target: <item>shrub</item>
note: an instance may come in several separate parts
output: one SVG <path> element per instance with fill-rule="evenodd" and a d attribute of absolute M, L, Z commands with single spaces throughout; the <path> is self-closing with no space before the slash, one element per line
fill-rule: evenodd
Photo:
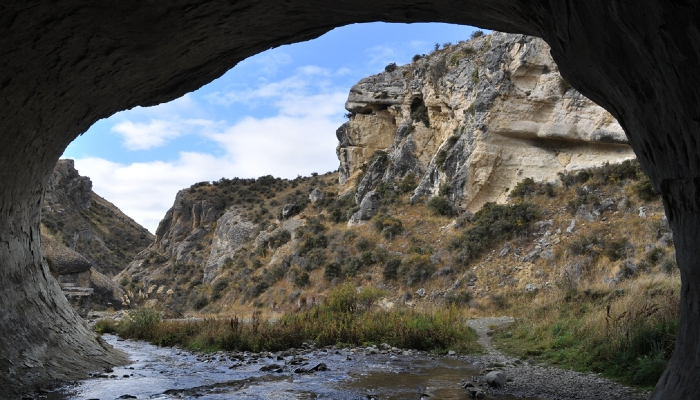
<path fill-rule="evenodd" d="M 385 296 L 385 291 L 376 288 L 368 287 L 362 287 L 358 293 L 357 292 L 356 301 L 357 305 L 363 310 L 370 311 L 375 302 Z"/>
<path fill-rule="evenodd" d="M 509 194 L 509 196 L 522 198 L 529 197 L 533 197 L 539 195 L 546 195 L 549 197 L 556 197 L 556 195 L 553 184 L 548 182 L 536 182 L 531 178 L 526 178 L 520 182 L 513 188 Z"/>
<path fill-rule="evenodd" d="M 445 304 L 450 305 L 460 306 L 467 305 L 471 301 L 473 296 L 471 291 L 467 290 L 463 290 L 459 292 L 449 291 L 445 296 Z"/>
<path fill-rule="evenodd" d="M 310 280 L 310 275 L 306 272 L 302 272 L 296 276 L 294 280 L 295 287 L 302 288 L 309 284 Z"/>
<path fill-rule="evenodd" d="M 479 80 L 479 69 L 478 67 L 474 67 L 476 68 L 472 71 L 471 78 L 473 84 L 478 84 Z"/>
<path fill-rule="evenodd" d="M 258 282 L 253 284 L 248 288 L 247 293 L 248 296 L 254 298 L 258 297 L 260 295 L 266 291 L 269 287 L 269 283 L 263 280 L 263 281 Z"/>
<path fill-rule="evenodd" d="M 385 71 L 390 73 L 396 70 L 397 68 L 397 64 L 395 63 L 390 63 L 385 67 Z"/>
<path fill-rule="evenodd" d="M 430 122 L 429 117 L 428 110 L 424 103 L 422 98 L 417 98 L 412 101 L 411 107 L 411 120 L 418 122 L 422 122 L 428 129 L 430 126 Z"/>
<path fill-rule="evenodd" d="M 663 259 L 665 253 L 663 249 L 658 247 L 654 247 L 646 253 L 645 259 L 653 266 Z"/>
<path fill-rule="evenodd" d="M 607 163 L 600 167 L 591 170 L 594 176 L 599 183 L 604 185 L 611 184 L 619 184 L 626 180 L 637 180 L 640 174 L 642 174 L 638 161 L 634 160 L 627 160 L 617 164 L 611 164 Z"/>
<path fill-rule="evenodd" d="M 356 276 L 359 271 L 361 270 L 364 265 L 360 259 L 353 257 L 351 257 L 346 259 L 344 264 L 342 268 L 342 275 L 348 277 L 352 277 Z"/>
<path fill-rule="evenodd" d="M 458 258 L 465 264 L 473 260 L 480 255 L 483 251 L 509 239 L 514 235 L 525 233 L 532 223 L 542 215 L 533 203 L 526 203 L 507 205 L 499 205 L 489 201 L 471 218 L 471 226 L 450 243 L 451 249 L 460 251 Z"/>
<path fill-rule="evenodd" d="M 369 250 L 372 246 L 372 242 L 368 239 L 364 237 L 362 237 L 355 241 L 355 246 L 358 251 L 365 251 Z"/>
<path fill-rule="evenodd" d="M 288 230 L 284 229 L 280 229 L 280 230 L 269 237 L 268 244 L 273 250 L 287 243 L 291 240 L 291 234 Z"/>
<path fill-rule="evenodd" d="M 212 298 L 215 300 L 220 298 L 222 293 L 229 285 L 229 281 L 225 279 L 220 279 L 214 284 L 213 289 Z"/>
<path fill-rule="evenodd" d="M 429 278 L 434 273 L 434 268 L 428 255 L 412 254 L 404 259 L 399 267 L 398 274 L 409 286 L 422 282 Z"/>
<path fill-rule="evenodd" d="M 434 215 L 445 216 L 452 216 L 454 213 L 452 206 L 448 200 L 444 197 L 440 196 L 435 196 L 429 200 L 427 205 L 430 210 Z"/>
<path fill-rule="evenodd" d="M 99 334 L 106 334 L 117 333 L 119 325 L 117 321 L 112 319 L 101 319 L 96 322 L 94 328 L 95 332 Z"/>
<path fill-rule="evenodd" d="M 491 304 L 499 311 L 502 311 L 507 309 L 510 308 L 510 304 L 509 300 L 505 295 L 497 294 L 492 294 L 490 297 Z"/>
<path fill-rule="evenodd" d="M 330 281 L 341 276 L 342 272 L 342 268 L 340 264 L 333 262 L 335 263 L 330 263 L 325 267 L 324 274 L 324 278 Z"/>
<path fill-rule="evenodd" d="M 477 31 L 472 32 L 471 37 L 470 35 L 471 39 L 473 39 L 478 38 L 483 36 L 484 34 L 484 32 L 480 30 L 475 30 Z"/>
<path fill-rule="evenodd" d="M 674 273 L 678 272 L 678 267 L 676 262 L 675 257 L 667 257 L 661 262 L 660 266 L 660 270 L 665 273 L 670 275 Z"/>
<path fill-rule="evenodd" d="M 323 234 L 317 234 L 311 236 L 307 238 L 300 247 L 299 251 L 299 255 L 304 255 L 310 251 L 314 249 L 318 249 L 325 248 L 328 244 L 328 238 Z"/>
<path fill-rule="evenodd" d="M 415 174 L 411 172 L 405 175 L 398 187 L 401 192 L 404 193 L 409 193 L 414 191 L 418 184 Z"/>
<path fill-rule="evenodd" d="M 390 259 L 384 264 L 382 272 L 385 280 L 393 280 L 397 278 L 398 274 L 399 267 L 401 266 L 401 260 L 397 258 Z"/>
<path fill-rule="evenodd" d="M 536 184 L 532 178 L 526 178 L 515 185 L 515 189 L 514 187 L 509 194 L 512 197 L 520 197 L 522 198 L 528 196 L 534 196 L 536 189 Z"/>
<path fill-rule="evenodd" d="M 209 297 L 204 294 L 200 294 L 195 300 L 193 303 L 193 308 L 196 310 L 200 310 L 209 304 Z"/>
<path fill-rule="evenodd" d="M 593 233 L 587 236 L 585 235 L 580 235 L 571 241 L 568 245 L 568 249 L 572 254 L 577 255 L 587 255 L 595 258 L 597 256 L 602 253 L 603 249 L 603 245 L 598 237 L 597 233 Z"/>
<path fill-rule="evenodd" d="M 313 249 L 307 253 L 305 257 L 306 259 L 306 270 L 311 271 L 321 267 L 325 265 L 326 261 L 326 254 L 324 249 Z"/>
<path fill-rule="evenodd" d="M 621 238 L 612 240 L 612 241 L 605 243 L 605 247 L 603 253 L 610 261 L 616 261 L 622 258 L 626 258 L 626 250 L 629 244 L 628 238 L 623 237 Z"/>
<path fill-rule="evenodd" d="M 585 205 L 590 204 L 597 208 L 600 204 L 600 197 L 594 194 L 586 194 L 579 190 L 577 197 L 567 203 L 567 207 L 569 211 L 573 214 L 577 212 L 581 205 Z"/>
<path fill-rule="evenodd" d="M 399 235 L 403 232 L 403 226 L 401 220 L 393 217 L 381 214 L 376 216 L 374 222 L 375 229 L 381 233 L 384 238 L 390 240 Z"/>
<path fill-rule="evenodd" d="M 652 201 L 658 199 L 660 195 L 658 192 L 656 192 L 649 178 L 645 174 L 642 179 L 641 179 L 632 186 L 633 191 L 637 194 L 640 199 L 644 201 Z"/>
<path fill-rule="evenodd" d="M 421 59 L 423 57 L 419 54 L 417 54 L 412 57 L 412 60 L 414 63 Z"/>
<path fill-rule="evenodd" d="M 337 287 L 330 291 L 325 302 L 331 311 L 345 313 L 352 313 L 356 311 L 357 307 L 357 292 L 352 284 L 348 282 Z"/>

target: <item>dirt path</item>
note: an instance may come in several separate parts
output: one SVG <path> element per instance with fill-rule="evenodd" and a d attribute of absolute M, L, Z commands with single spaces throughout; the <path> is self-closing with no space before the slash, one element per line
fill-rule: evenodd
<path fill-rule="evenodd" d="M 489 333 L 493 328 L 500 329 L 505 327 L 514 323 L 515 319 L 512 317 L 502 316 L 504 317 L 494 317 L 470 319 L 466 321 L 466 325 L 474 329 L 479 337 L 478 343 L 486 349 L 489 355 L 505 357 L 502 353 L 494 348 Z"/>

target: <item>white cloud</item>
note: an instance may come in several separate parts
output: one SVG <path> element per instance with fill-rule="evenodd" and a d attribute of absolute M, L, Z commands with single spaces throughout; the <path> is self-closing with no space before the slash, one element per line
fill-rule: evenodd
<path fill-rule="evenodd" d="M 213 121 L 204 119 L 181 119 L 177 117 L 170 120 L 152 120 L 148 123 L 134 122 L 129 120 L 118 123 L 111 128 L 111 131 L 123 136 L 125 148 L 132 151 L 146 150 L 165 145 L 169 141 L 178 137 L 190 134 L 202 133 L 210 131 L 216 128 L 222 124 Z"/>
<path fill-rule="evenodd" d="M 113 126 L 111 131 L 119 134 L 123 137 L 126 148 L 130 150 L 146 150 L 155 147 L 161 146 L 171 139 L 181 136 L 182 132 L 172 122 L 160 120 L 153 120 L 148 123 L 141 123 L 129 121 L 122 122 Z"/>
<path fill-rule="evenodd" d="M 95 192 L 112 202 L 128 215 L 154 233 L 160 220 L 172 205 L 177 191 L 190 186 L 195 182 L 217 180 L 222 177 L 257 177 L 270 174 L 277 177 L 290 178 L 315 172 L 323 173 L 337 168 L 335 131 L 343 121 L 344 103 L 347 97 L 346 90 L 333 88 L 325 78 L 338 72 L 309 66 L 298 70 L 296 75 L 280 81 L 265 83 L 246 91 L 234 93 L 219 93 L 216 99 L 231 104 L 238 102 L 252 103 L 263 102 L 277 112 L 266 118 L 246 117 L 234 123 L 216 122 L 209 118 L 185 118 L 193 110 L 202 110 L 192 98 L 184 99 L 179 104 L 139 110 L 138 117 L 159 116 L 146 122 L 123 121 L 113 126 L 112 130 L 123 136 L 126 146 L 132 150 L 155 148 L 183 135 L 195 135 L 214 143 L 219 150 L 216 155 L 199 152 L 181 152 L 176 162 L 156 161 L 127 164 L 113 162 L 100 158 L 82 158 L 75 161 L 80 173 L 92 179 Z"/>
<path fill-rule="evenodd" d="M 289 54 L 277 51 L 278 52 L 268 52 L 257 56 L 251 61 L 259 66 L 257 72 L 267 75 L 276 75 L 279 71 L 281 67 L 288 65 L 293 61 L 292 57 Z"/>
<path fill-rule="evenodd" d="M 212 180 L 220 170 L 230 169 L 225 160 L 219 159 L 207 154 L 193 153 L 181 153 L 179 159 L 174 162 L 155 161 L 144 163 L 121 164 L 98 158 L 75 159 L 75 164 L 81 175 L 89 176 L 93 183 L 93 190 L 100 195 L 113 203 L 125 213 L 152 232 L 156 230 L 158 224 L 166 212 L 173 204 L 176 192 L 199 181 Z"/>
<path fill-rule="evenodd" d="M 369 57 L 368 65 L 373 68 L 378 70 L 382 70 L 387 65 L 393 62 L 398 62 L 399 58 L 399 54 L 393 47 L 378 45 L 379 46 L 374 46 L 366 50 L 366 52 Z"/>

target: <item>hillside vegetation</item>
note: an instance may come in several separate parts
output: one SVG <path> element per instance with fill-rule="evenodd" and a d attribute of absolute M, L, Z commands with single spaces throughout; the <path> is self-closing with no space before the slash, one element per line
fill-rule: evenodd
<path fill-rule="evenodd" d="M 503 349 L 524 358 L 533 358 L 580 369 L 600 371 L 629 383 L 645 385 L 655 382 L 672 350 L 678 311 L 679 279 L 675 263 L 672 236 L 663 214 L 662 203 L 635 161 L 561 175 L 558 183 L 540 183 L 527 178 L 510 191 L 508 204 L 489 203 L 474 214 L 453 209 L 436 197 L 411 203 L 409 198 L 413 184 L 409 179 L 397 185 L 383 184 L 376 189 L 382 194 L 377 215 L 364 225 L 349 227 L 347 221 L 357 208 L 350 195 L 336 199 L 332 192 L 335 173 L 294 179 L 233 180 L 228 183 L 197 184 L 184 192 L 200 201 L 215 203 L 236 190 L 239 203 L 231 203 L 249 218 L 258 219 L 268 227 L 230 256 L 212 282 L 203 283 L 203 266 L 194 264 L 163 266 L 163 283 L 173 276 L 172 293 L 139 297 L 133 294 L 156 285 L 151 281 L 123 278 L 122 282 L 134 297 L 132 307 L 141 304 L 174 306 L 180 312 L 222 316 L 247 315 L 257 308 L 266 316 L 280 316 L 321 306 L 339 285 L 348 284 L 364 294 L 366 307 L 378 310 L 420 310 L 430 313 L 448 306 L 457 308 L 463 317 L 509 314 L 519 316 L 517 324 L 497 337 Z M 278 220 L 286 204 L 295 204 L 296 215 Z M 308 194 L 321 187 L 326 196 L 311 203 Z M 158 259 L 151 258 L 148 277 L 156 275 Z M 204 240 L 200 251 L 205 254 L 211 251 Z"/>

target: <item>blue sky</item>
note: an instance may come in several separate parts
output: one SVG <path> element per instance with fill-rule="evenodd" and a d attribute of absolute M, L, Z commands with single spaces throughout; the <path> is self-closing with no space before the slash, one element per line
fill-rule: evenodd
<path fill-rule="evenodd" d="M 152 232 L 173 202 L 177 191 L 200 181 L 237 177 L 257 177 L 268 174 L 285 178 L 337 170 L 335 130 L 344 122 L 344 104 L 351 86 L 364 77 L 381 72 L 388 63 L 407 64 L 415 54 L 428 54 L 435 45 L 466 40 L 476 28 L 443 24 L 398 24 L 372 23 L 346 26 L 334 30 L 315 40 L 275 48 L 245 60 L 214 82 L 171 102 L 148 108 L 138 107 L 99 121 L 69 145 L 62 157 L 74 159 L 80 174 L 92 178 L 94 191 L 113 203 Z"/>

